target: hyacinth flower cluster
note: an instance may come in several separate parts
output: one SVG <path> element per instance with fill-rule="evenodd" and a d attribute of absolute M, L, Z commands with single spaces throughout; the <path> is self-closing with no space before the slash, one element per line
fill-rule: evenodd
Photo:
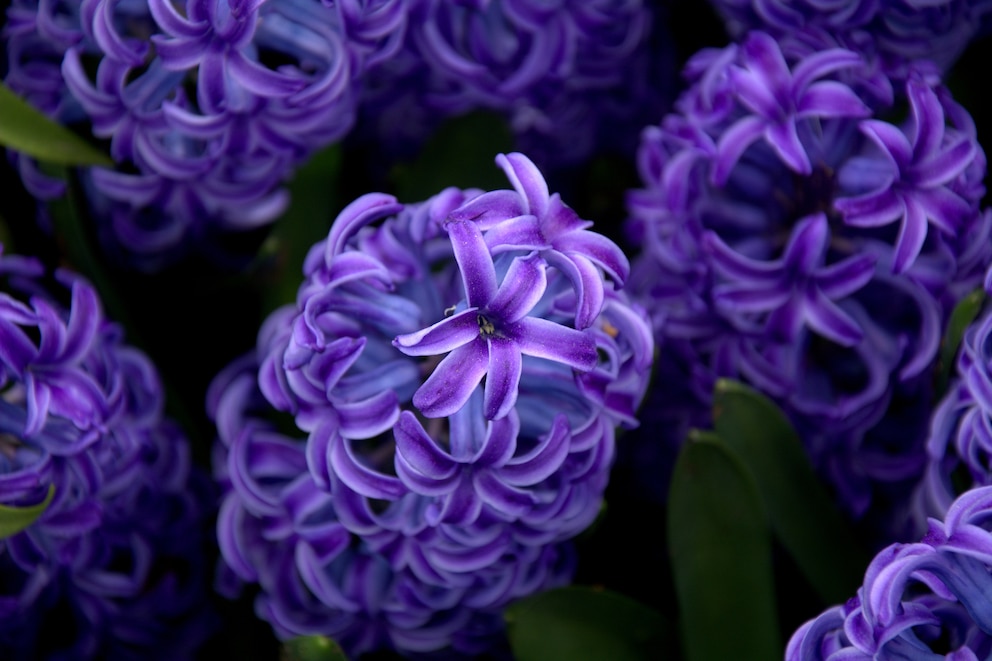
<path fill-rule="evenodd" d="M 907 65 L 923 60 L 931 60 L 941 72 L 948 70 L 975 36 L 987 32 L 992 25 L 992 4 L 986 0 L 944 0 L 930 1 L 906 0 L 714 0 L 713 5 L 724 18 L 729 32 L 737 38 L 750 30 L 763 30 L 783 39 L 803 39 L 815 34 L 831 36 L 871 60 L 888 75 L 902 77 L 907 73 Z"/>
<path fill-rule="evenodd" d="M 987 595 L 992 588 L 992 533 L 988 530 L 992 517 L 992 486 L 969 490 L 952 502 L 942 520 L 931 517 L 926 532 L 919 543 L 896 543 L 880 551 L 868 567 L 863 585 L 846 604 L 832 608 L 801 626 L 790 639 L 785 657 L 789 661 L 824 661 L 846 659 L 906 659 L 964 661 L 989 658 L 992 653 L 992 606 Z"/>
<path fill-rule="evenodd" d="M 280 186 L 311 153 L 342 138 L 354 124 L 358 89 L 364 71 L 392 53 L 400 45 L 407 16 L 406 0 L 322 2 L 315 0 L 151 0 L 142 3 L 111 0 L 73 0 L 57 3 L 15 0 L 7 10 L 3 36 L 7 52 L 6 84 L 41 110 L 64 124 L 88 126 L 96 138 L 107 141 L 117 168 L 87 170 L 83 182 L 93 217 L 108 240 L 139 266 L 154 267 L 171 254 L 223 232 L 250 230 L 274 220 L 287 204 L 287 192 Z M 25 186 L 42 199 L 61 193 L 61 184 L 46 177 L 29 158 L 16 158 Z"/>
<path fill-rule="evenodd" d="M 20 508 L 41 502 L 53 486 L 55 495 L 39 519 L 24 530 L 0 541 L 0 655 L 5 659 L 90 658 L 184 658 L 211 632 L 205 598 L 207 521 L 205 477 L 192 469 L 189 445 L 178 427 L 162 415 L 163 395 L 156 371 L 146 356 L 123 342 L 120 328 L 104 319 L 95 291 L 79 277 L 63 272 L 49 281 L 37 260 L 0 254 L 0 453 L 0 505 Z"/>
<path fill-rule="evenodd" d="M 413 0 L 405 42 L 397 54 L 371 73 L 362 111 L 371 114 L 369 133 L 401 153 L 416 150 L 443 119 L 480 109 L 497 112 L 506 117 L 517 140 L 517 147 L 544 167 L 574 165 L 604 146 L 635 151 L 637 127 L 657 118 L 670 101 L 672 57 L 664 11 L 642 0 L 585 0 L 535 4 L 526 0 Z"/>
<path fill-rule="evenodd" d="M 311 248 L 296 303 L 274 311 L 260 330 L 256 351 L 231 365 L 215 379 L 207 399 L 219 431 L 214 470 L 224 489 L 218 529 L 228 591 L 245 582 L 259 584 L 256 611 L 282 637 L 318 633 L 332 636 L 351 654 L 388 647 L 409 653 L 451 649 L 477 654 L 497 644 L 502 628 L 501 610 L 513 600 L 568 581 L 575 565 L 568 541 L 591 524 L 599 512 L 614 452 L 615 427 L 636 425 L 635 410 L 645 392 L 654 348 L 646 315 L 619 290 L 630 268 L 622 252 L 549 191 L 539 170 L 520 153 L 496 157 L 514 188 L 487 192 L 449 188 L 423 203 L 404 205 L 388 194 L 365 194 L 340 212 L 327 238 Z"/>
<path fill-rule="evenodd" d="M 992 485 L 992 402 L 989 385 L 992 381 L 992 311 L 987 310 L 965 330 L 956 364 L 957 376 L 934 412 L 930 425 L 926 448 L 928 462 L 925 474 L 920 481 L 913 506 L 915 518 L 922 523 L 929 516 L 941 517 L 946 512 L 955 498 L 968 489 Z M 992 270 L 984 283 L 986 292 L 992 289 Z"/>
<path fill-rule="evenodd" d="M 986 161 L 970 118 L 933 76 L 914 73 L 904 82 L 888 80 L 854 51 L 838 48 L 797 51 L 760 31 L 738 44 L 697 54 L 685 67 L 689 88 L 676 102 L 676 111 L 643 132 L 638 164 L 643 187 L 628 193 L 629 234 L 642 250 L 632 269 L 631 288 L 651 313 L 663 363 L 677 366 L 683 377 L 656 389 L 661 409 L 673 387 L 693 394 L 673 415 L 692 420 L 706 418 L 716 377 L 745 380 L 777 401 L 798 427 L 811 457 L 850 514 L 863 516 L 879 492 L 896 499 L 923 470 L 926 421 L 933 397 L 931 373 L 944 324 L 955 302 L 978 285 L 990 256 L 990 217 L 979 210 Z M 902 102 L 909 111 L 902 119 L 894 107 Z"/>

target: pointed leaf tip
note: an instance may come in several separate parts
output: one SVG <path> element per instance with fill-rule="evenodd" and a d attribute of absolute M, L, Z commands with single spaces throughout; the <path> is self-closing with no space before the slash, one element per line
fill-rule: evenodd
<path fill-rule="evenodd" d="M 55 492 L 55 485 L 50 485 L 45 499 L 40 503 L 27 507 L 18 507 L 0 506 L 0 539 L 8 538 L 20 532 L 28 527 L 38 519 L 52 502 Z"/>
<path fill-rule="evenodd" d="M 110 158 L 65 127 L 55 122 L 36 109 L 5 85 L 0 82 L 0 145 L 15 150 L 42 161 L 71 166 L 96 165 L 111 167 L 115 164 Z"/>

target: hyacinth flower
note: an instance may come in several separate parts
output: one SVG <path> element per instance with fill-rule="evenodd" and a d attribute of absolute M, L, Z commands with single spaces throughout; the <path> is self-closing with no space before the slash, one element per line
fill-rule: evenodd
<path fill-rule="evenodd" d="M 0 428 L 0 504 L 19 508 L 40 502 L 51 487 L 55 495 L 38 520 L 22 531 L 0 541 L 0 656 L 6 659 L 81 658 L 173 658 L 190 656 L 212 629 L 205 601 L 208 568 L 203 557 L 208 510 L 204 476 L 193 471 L 188 443 L 177 426 L 162 415 L 163 394 L 156 370 L 145 355 L 123 343 L 121 329 L 104 318 L 95 291 L 79 277 L 60 271 L 56 284 L 49 284 L 39 261 L 10 255 L 0 255 Z"/>
<path fill-rule="evenodd" d="M 673 58 L 664 10 L 641 0 L 599 0 L 576 2 L 537 3 L 518 0 L 471 0 L 464 2 L 412 0 L 408 31 L 403 46 L 395 56 L 370 73 L 363 103 L 366 134 L 401 154 L 415 150 L 443 119 L 482 109 L 504 115 L 516 139 L 516 146 L 544 167 L 577 165 L 598 149 L 618 149 L 628 156 L 636 148 L 636 127 L 659 116 L 671 99 Z"/>
<path fill-rule="evenodd" d="M 859 54 L 838 47 L 813 50 L 759 32 L 723 49 L 702 51 L 687 63 L 688 90 L 676 101 L 676 111 L 644 131 L 638 161 L 643 187 L 628 193 L 628 235 L 642 250 L 633 261 L 629 287 L 651 313 L 662 362 L 681 366 L 677 383 L 659 383 L 659 403 L 681 401 L 670 417 L 705 422 L 716 378 L 742 379 L 773 398 L 797 425 L 813 462 L 852 516 L 866 517 L 875 495 L 885 492 L 888 503 L 904 498 L 925 464 L 924 436 L 933 396 L 932 373 L 941 333 L 953 305 L 978 285 L 990 258 L 989 221 L 979 210 L 986 161 L 969 116 L 931 76 L 916 72 L 902 82 L 885 78 Z M 904 102 L 909 110 L 906 120 L 893 122 L 896 105 Z M 676 389 L 692 396 L 669 396 Z"/>
<path fill-rule="evenodd" d="M 256 350 L 217 375 L 207 398 L 219 432 L 214 469 L 225 490 L 217 531 L 226 569 L 225 590 L 253 582 L 261 587 L 255 609 L 283 637 L 318 633 L 333 636 L 353 655 L 386 647 L 409 653 L 451 649 L 468 655 L 498 649 L 502 609 L 513 600 L 568 581 L 575 565 L 568 541 L 592 522 L 600 507 L 614 453 L 615 427 L 633 427 L 654 356 L 647 316 L 620 291 L 627 265 L 618 247 L 598 237 L 548 187 L 531 161 L 518 153 L 496 158 L 514 188 L 496 191 L 447 189 L 425 202 L 405 206 L 386 194 L 366 194 L 341 211 L 327 238 L 310 249 L 296 303 L 273 312 L 260 329 Z M 573 278 L 577 259 L 594 267 Z"/>
<path fill-rule="evenodd" d="M 992 584 L 992 533 L 988 530 L 992 505 L 992 487 L 981 487 L 966 492 L 953 501 L 942 520 L 931 517 L 921 542 L 893 544 L 880 551 L 868 567 L 863 585 L 846 604 L 832 608 L 801 626 L 790 639 L 785 657 L 789 661 L 821 661 L 847 659 L 921 659 L 974 660 L 988 658 L 992 651 L 992 614 L 988 597 Z"/>
<path fill-rule="evenodd" d="M 408 12 L 404 0 L 371 4 L 355 1 L 328 3 L 305 0 L 191 0 L 179 3 L 168 0 L 128 3 L 105 0 L 52 4 L 30 0 L 18 0 L 9 6 L 3 33 L 7 54 L 6 84 L 59 122 L 89 127 L 94 137 L 106 141 L 117 168 L 84 171 L 82 183 L 90 209 L 102 234 L 123 258 L 137 266 L 154 268 L 193 245 L 210 245 L 212 236 L 264 226 L 280 214 L 289 199 L 282 185 L 309 154 L 342 138 L 354 123 L 356 96 L 363 72 L 398 48 Z M 60 193 L 60 186 L 40 173 L 32 160 L 16 158 L 26 187 L 40 198 Z"/>
<path fill-rule="evenodd" d="M 965 330 L 956 364 L 956 376 L 934 412 L 929 429 L 926 448 L 928 461 L 925 474 L 920 481 L 913 505 L 913 516 L 921 525 L 928 516 L 940 517 L 946 512 L 955 498 L 968 489 L 992 485 L 992 400 L 990 396 L 990 371 L 992 367 L 989 338 L 992 331 L 992 314 L 987 310 Z M 992 283 L 986 278 L 986 292 Z"/>
<path fill-rule="evenodd" d="M 985 0 L 939 0 L 935 2 L 922 2 L 915 0 L 888 0 L 876 1 L 854 0 L 717 0 L 713 5 L 723 17 L 731 36 L 739 37 L 750 30 L 763 30 L 779 38 L 790 39 L 805 31 L 826 33 L 842 41 L 845 46 L 876 62 L 887 74 L 900 77 L 919 60 L 932 60 L 942 72 L 948 70 L 958 58 L 972 39 L 987 30 L 992 20 L 992 5 Z"/>

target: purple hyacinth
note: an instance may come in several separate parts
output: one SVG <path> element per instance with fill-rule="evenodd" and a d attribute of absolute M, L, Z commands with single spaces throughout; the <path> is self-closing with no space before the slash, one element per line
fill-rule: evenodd
<path fill-rule="evenodd" d="M 108 0 L 83 0 L 54 5 L 34 0 L 16 0 L 8 10 L 4 33 L 9 65 L 5 82 L 47 114 L 64 123 L 88 122 L 95 137 L 107 140 L 116 169 L 90 169 L 83 178 L 88 199 L 102 232 L 139 266 L 154 267 L 165 258 L 218 233 L 252 229 L 272 221 L 285 207 L 288 195 L 281 185 L 311 153 L 344 137 L 354 122 L 356 97 L 363 70 L 389 56 L 399 45 L 407 14 L 406 1 L 321 3 L 315 0 L 201 0 L 124 3 Z M 25 183 L 35 194 L 46 198 L 59 191 L 26 158 L 18 159 Z"/>
<path fill-rule="evenodd" d="M 967 489 L 992 485 L 992 400 L 989 395 L 992 376 L 992 346 L 989 341 L 992 330 L 992 312 L 987 310 L 966 329 L 956 364 L 956 376 L 934 413 L 930 426 L 926 449 L 928 460 L 926 472 L 919 485 L 914 504 L 914 514 L 918 524 L 924 522 L 928 516 L 943 516 L 955 498 Z M 992 282 L 986 277 L 986 291 Z"/>
<path fill-rule="evenodd" d="M 913 63 L 920 60 L 931 60 L 943 71 L 948 70 L 969 43 L 992 19 L 992 5 L 985 0 L 805 0 L 716 0 L 713 5 L 724 18 L 729 32 L 736 38 L 751 30 L 763 30 L 783 39 L 794 39 L 798 33 L 826 33 L 843 41 L 843 45 L 876 62 L 887 74 L 902 78 Z"/>
<path fill-rule="evenodd" d="M 919 543 L 893 544 L 879 552 L 867 569 L 864 584 L 855 596 L 844 605 L 834 607 L 800 627 L 790 639 L 785 657 L 789 661 L 828 661 L 846 659 L 917 659 L 959 661 L 985 659 L 992 653 L 992 604 L 988 597 L 992 584 L 992 534 L 988 529 L 992 505 L 992 486 L 969 490 L 953 502 L 942 520 L 929 519 L 927 532 Z"/>
<path fill-rule="evenodd" d="M 472 0 L 465 2 L 413 0 L 406 39 L 399 53 L 370 73 L 362 110 L 369 139 L 390 145 L 399 153 L 413 151 L 445 119 L 475 110 L 495 111 L 506 118 L 520 148 L 543 167 L 576 165 L 599 149 L 618 150 L 626 156 L 636 149 L 636 127 L 661 115 L 673 95 L 673 55 L 664 11 L 641 0 L 590 0 L 544 3 L 517 0 Z"/>
<path fill-rule="evenodd" d="M 188 443 L 177 426 L 162 416 L 163 394 L 155 369 L 143 354 L 123 343 L 120 329 L 103 318 L 96 294 L 84 280 L 64 272 L 57 274 L 59 288 L 45 287 L 42 266 L 34 260 L 0 254 L 0 426 L 0 503 L 7 507 L 35 504 L 54 486 L 54 499 L 38 520 L 23 531 L 0 541 L 0 656 L 6 659 L 74 658 L 173 658 L 189 656 L 210 631 L 205 609 L 207 567 L 202 556 L 207 522 L 205 477 L 192 472 Z"/>
<path fill-rule="evenodd" d="M 257 609 L 281 637 L 319 632 L 333 636 L 354 653 L 385 647 L 411 653 L 449 647 L 468 654 L 486 650 L 502 631 L 501 610 L 512 600 L 568 581 L 575 566 L 567 542 L 590 524 L 599 511 L 614 452 L 615 426 L 631 427 L 650 372 L 654 346 L 645 314 L 620 291 L 627 262 L 618 247 L 598 236 L 548 189 L 539 171 L 520 153 L 497 157 L 514 189 L 489 192 L 449 189 L 421 204 L 402 205 L 389 195 L 365 194 L 340 213 L 327 238 L 310 249 L 296 303 L 273 312 L 260 330 L 257 350 L 217 376 L 208 398 L 219 433 L 215 469 L 226 490 L 217 533 L 230 578 L 261 585 Z"/>
<path fill-rule="evenodd" d="M 643 132 L 639 163 L 643 187 L 628 194 L 629 234 L 642 249 L 632 268 L 631 288 L 652 313 L 657 341 L 670 362 L 684 366 L 685 386 L 697 403 L 680 417 L 697 420 L 707 414 L 716 377 L 743 379 L 775 399 L 797 425 L 814 462 L 852 514 L 864 516 L 876 491 L 906 490 L 923 468 L 926 418 L 932 402 L 932 372 L 941 333 L 953 304 L 976 286 L 992 254 L 988 219 L 979 210 L 986 161 L 970 118 L 933 77 L 916 71 L 903 83 L 886 78 L 858 54 L 838 47 L 812 50 L 754 32 L 741 43 L 697 54 L 686 66 L 690 86 L 676 103 L 677 111 Z M 903 98 L 910 109 L 906 120 L 895 124 L 889 120 Z"/>

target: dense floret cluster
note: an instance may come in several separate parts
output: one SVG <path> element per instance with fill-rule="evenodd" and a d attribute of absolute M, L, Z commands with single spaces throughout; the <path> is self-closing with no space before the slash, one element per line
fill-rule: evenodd
<path fill-rule="evenodd" d="M 53 3 L 17 0 L 10 5 L 3 31 L 8 63 L 7 84 L 44 112 L 64 124 L 89 123 L 95 137 L 107 140 L 116 169 L 91 168 L 83 180 L 94 215 L 106 235 L 139 265 L 150 267 L 190 243 L 220 232 L 251 229 L 272 221 L 286 206 L 287 194 L 281 185 L 307 156 L 345 136 L 354 123 L 361 73 L 396 50 L 408 16 L 405 0 L 368 3 L 361 0 L 327 3 L 310 0 L 208 0 L 128 2 L 93 0 Z M 17 159 L 25 183 L 42 198 L 58 193 L 61 185 L 40 173 L 31 159 Z"/>
<path fill-rule="evenodd" d="M 353 653 L 386 646 L 409 652 L 453 647 L 464 652 L 481 652 L 502 629 L 501 610 L 511 600 L 567 581 L 573 568 L 567 542 L 598 516 L 614 452 L 615 426 L 636 426 L 634 412 L 645 391 L 654 351 L 646 315 L 619 291 L 629 269 L 623 253 L 550 192 L 531 160 L 514 153 L 497 158 L 514 189 L 485 192 L 448 189 L 423 203 L 404 206 L 388 195 L 365 194 L 337 217 L 328 237 L 310 249 L 296 303 L 273 312 L 261 329 L 256 352 L 231 366 L 213 384 L 209 403 L 220 432 L 215 468 L 225 490 L 218 531 L 224 559 L 236 578 L 262 586 L 256 609 L 283 637 L 308 633 L 331 634 Z"/>
<path fill-rule="evenodd" d="M 959 661 L 985 659 L 992 653 L 992 614 L 988 597 L 992 584 L 992 535 L 988 528 L 992 511 L 992 487 L 982 487 L 967 492 L 951 504 L 943 520 L 930 519 L 926 534 L 919 543 L 894 544 L 879 552 L 867 569 L 864 584 L 856 596 L 843 605 L 832 608 L 800 627 L 791 638 L 786 653 L 787 661 L 823 661 L 847 659 L 943 659 Z"/>
<path fill-rule="evenodd" d="M 880 75 L 858 54 L 840 47 L 810 52 L 781 45 L 765 32 L 754 32 L 739 45 L 699 53 L 686 66 L 690 86 L 677 102 L 677 111 L 644 132 L 638 161 L 644 188 L 629 193 L 630 235 L 642 247 L 631 277 L 632 289 L 652 314 L 663 361 L 683 366 L 684 383 L 673 387 L 693 392 L 697 404 L 685 416 L 707 411 L 716 377 L 746 380 L 778 401 L 798 426 L 815 465 L 828 477 L 848 511 L 863 516 L 878 485 L 909 485 L 923 469 L 926 418 L 932 396 L 931 373 L 943 326 L 954 303 L 978 284 L 990 257 L 989 216 L 979 211 L 986 163 L 969 116 L 931 75 L 916 71 L 902 84 Z M 894 104 L 906 102 L 909 116 L 898 122 Z"/>
<path fill-rule="evenodd" d="M 797 38 L 797 34 L 829 34 L 842 41 L 844 46 L 857 51 L 890 75 L 905 76 L 907 65 L 930 60 L 942 71 L 946 71 L 959 57 L 973 37 L 989 28 L 992 18 L 992 4 L 986 0 L 943 0 L 931 1 L 907 0 L 715 0 L 714 6 L 725 18 L 729 32 L 737 38 L 752 29 L 764 30 L 785 41 Z"/>
<path fill-rule="evenodd" d="M 47 285 L 38 261 L 0 254 L 0 503 L 6 507 L 23 507 L 41 502 L 51 488 L 55 493 L 48 508 L 29 528 L 0 541 L 0 656 L 6 659 L 76 658 L 177 658 L 189 655 L 209 633 L 206 607 L 207 489 L 202 476 L 192 470 L 189 446 L 178 427 L 162 416 L 163 393 L 155 370 L 145 355 L 123 343 L 120 329 L 104 318 L 92 287 L 76 276 L 59 272 L 57 284 Z"/>
<path fill-rule="evenodd" d="M 391 144 L 401 152 L 414 150 L 444 119 L 482 108 L 505 115 L 517 140 L 517 147 L 544 167 L 578 164 L 598 149 L 612 148 L 626 155 L 634 151 L 637 128 L 659 116 L 671 97 L 671 55 L 664 10 L 641 0 L 593 0 L 540 3 L 517 0 L 471 0 L 464 2 L 417 0 L 413 3 L 406 40 L 397 55 L 370 74 L 364 109 L 373 116 L 374 138 Z"/>

